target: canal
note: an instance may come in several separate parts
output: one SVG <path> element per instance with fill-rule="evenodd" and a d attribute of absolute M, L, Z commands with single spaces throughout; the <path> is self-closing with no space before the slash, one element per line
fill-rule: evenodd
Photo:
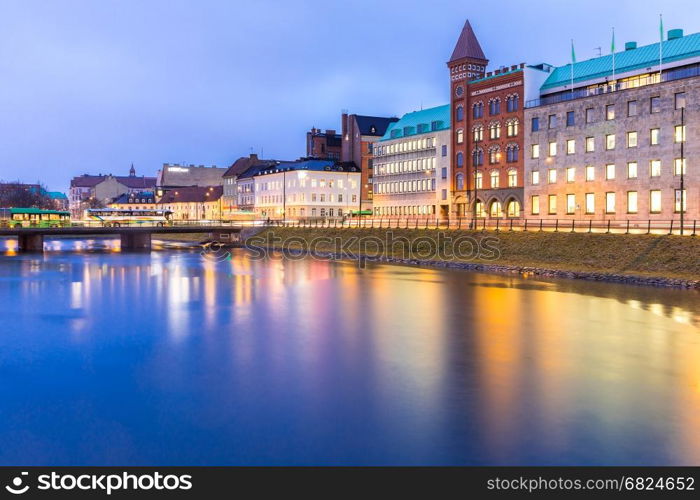
<path fill-rule="evenodd" d="M 700 464 L 700 296 L 697 292 L 570 281 L 547 281 L 508 276 L 382 265 L 359 269 L 354 263 L 271 259 L 255 260 L 241 249 L 229 260 L 205 260 L 197 251 L 167 250 L 141 254 L 120 253 L 110 242 L 48 242 L 44 255 L 17 254 L 8 246 L 0 258 L 0 464 L 104 465 L 415 464 Z"/>

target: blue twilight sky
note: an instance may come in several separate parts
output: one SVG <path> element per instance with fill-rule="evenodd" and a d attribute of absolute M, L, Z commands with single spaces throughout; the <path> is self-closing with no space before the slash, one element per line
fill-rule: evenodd
<path fill-rule="evenodd" d="M 469 18 L 492 67 L 523 62 L 568 63 L 571 37 L 575 40 L 578 61 L 596 56 L 596 47 L 609 52 L 611 26 L 615 26 L 618 49 L 631 39 L 643 44 L 658 41 L 658 14 L 663 12 L 665 29 L 680 27 L 688 33 L 700 31 L 700 7 L 696 0 L 577 2 L 546 0 L 483 2 L 433 0 L 426 2 L 399 1 L 213 0 L 0 0 L 0 180 L 44 181 L 51 189 L 66 190 L 71 176 L 85 172 L 125 174 L 133 161 L 139 174 L 153 175 L 164 161 L 224 166 L 253 150 L 269 158 L 293 159 L 305 153 L 305 133 L 311 126 L 339 129 L 341 109 L 361 114 L 394 115 L 448 102 L 448 74 L 445 66 L 465 19 Z"/>

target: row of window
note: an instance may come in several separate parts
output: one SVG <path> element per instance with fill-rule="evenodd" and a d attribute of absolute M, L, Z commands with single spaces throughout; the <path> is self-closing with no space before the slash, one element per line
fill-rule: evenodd
<path fill-rule="evenodd" d="M 342 203 L 348 199 L 341 194 L 310 193 L 310 202 L 316 202 Z M 282 204 L 283 195 L 263 195 L 256 198 L 256 204 Z M 302 203 L 306 202 L 306 193 L 293 193 L 286 196 L 287 203 L 294 203 L 298 202 Z M 353 194 L 350 198 L 351 202 L 357 202 L 357 195 Z"/>
<path fill-rule="evenodd" d="M 378 176 L 396 174 L 408 172 L 429 171 L 435 169 L 436 160 L 435 157 L 427 157 L 418 159 L 394 162 L 390 162 L 385 164 L 374 164 L 374 175 Z"/>
<path fill-rule="evenodd" d="M 566 215 L 577 215 L 581 214 L 596 215 L 596 199 L 604 196 L 602 210 L 605 214 L 615 214 L 617 210 L 617 192 L 607 192 L 603 194 L 586 193 L 583 198 L 583 207 L 579 202 L 575 194 L 565 194 L 565 209 Z M 639 210 L 639 191 L 626 191 L 625 196 L 625 210 L 627 214 L 637 214 Z M 653 214 L 662 213 L 662 190 L 650 190 L 648 194 L 649 198 L 649 212 Z M 674 192 L 674 211 L 678 213 L 687 210 L 687 203 L 686 190 L 681 191 L 677 189 Z M 558 195 L 552 194 L 547 196 L 547 215 L 557 215 Z M 530 199 L 531 215 L 539 215 L 541 211 L 539 195 L 532 195 Z"/>
<path fill-rule="evenodd" d="M 520 106 L 518 94 L 513 94 L 506 97 L 506 112 L 514 112 L 518 110 Z M 488 100 L 489 116 L 498 116 L 501 112 L 501 99 L 498 97 Z M 484 107 L 484 102 L 478 102 L 472 105 L 472 115 L 475 120 L 483 117 Z M 461 120 L 458 115 L 458 121 L 462 121 Z"/>
<path fill-rule="evenodd" d="M 506 121 L 506 136 L 510 138 L 518 136 L 519 126 L 519 120 L 515 119 Z M 501 135 L 501 124 L 497 122 L 488 125 L 489 135 L 489 139 L 494 140 L 500 139 Z M 484 125 L 475 125 L 472 130 L 474 143 L 483 141 L 484 135 Z M 458 129 L 456 134 L 457 138 L 457 143 L 463 143 L 463 129 Z"/>
<path fill-rule="evenodd" d="M 584 114 L 585 124 L 594 123 L 599 120 L 599 116 L 600 110 L 592 107 L 585 109 Z M 634 117 L 639 115 L 640 107 L 638 100 L 631 100 L 626 102 L 626 113 L 627 117 Z M 649 114 L 660 113 L 662 109 L 662 102 L 660 96 L 653 96 L 649 98 Z M 606 104 L 603 109 L 603 116 L 606 121 L 616 120 L 616 104 Z M 679 110 L 686 107 L 686 92 L 679 92 L 674 94 L 674 109 Z M 558 114 L 551 114 L 547 116 L 547 128 L 552 129 L 557 128 L 559 119 Z M 566 127 L 576 126 L 576 115 L 575 111 L 571 110 L 566 112 Z M 540 130 L 540 117 L 533 117 L 531 123 L 531 128 L 532 132 Z"/>
<path fill-rule="evenodd" d="M 395 215 L 432 215 L 436 213 L 436 209 L 435 205 L 419 205 L 417 206 L 391 206 L 375 207 L 374 211 L 376 215 L 397 216 Z"/>
<path fill-rule="evenodd" d="M 322 179 L 301 177 L 303 178 L 287 180 L 287 188 L 305 188 L 309 186 L 312 188 L 332 188 L 345 189 L 345 181 L 342 179 Z M 258 183 L 258 191 L 281 190 L 283 187 L 283 180 L 263 182 Z M 248 185 L 253 189 L 251 183 L 244 186 L 238 185 L 238 192 L 246 192 L 249 190 Z M 348 182 L 350 190 L 357 188 L 357 180 L 350 179 Z"/>
<path fill-rule="evenodd" d="M 435 138 L 433 137 L 425 137 L 427 138 L 422 138 L 397 142 L 387 145 L 374 145 L 373 151 L 375 157 L 399 153 L 424 150 L 436 147 Z"/>
<path fill-rule="evenodd" d="M 639 137 L 637 131 L 630 131 L 625 134 L 625 143 L 627 148 L 636 148 L 639 144 Z M 676 125 L 674 128 L 674 143 L 686 142 L 686 125 Z M 660 128 L 652 128 L 649 132 L 649 146 L 660 145 Z M 605 150 L 614 150 L 616 147 L 616 134 L 606 134 L 604 137 L 604 144 Z M 584 152 L 588 153 L 595 152 L 595 137 L 591 137 L 584 138 Z M 576 154 L 576 139 L 567 139 L 565 142 L 567 155 L 571 155 Z M 558 141 L 550 141 L 548 144 L 548 156 L 552 157 L 557 156 L 558 148 Z M 540 144 L 531 144 L 531 158 L 535 159 L 540 158 Z"/>
<path fill-rule="evenodd" d="M 496 189 L 501 187 L 500 179 L 501 175 L 499 170 L 492 170 L 489 175 L 490 185 L 490 189 Z M 512 169 L 507 172 L 507 183 L 508 187 L 518 187 L 518 177 L 517 170 Z M 465 188 L 465 175 L 459 172 L 455 177 L 456 183 L 456 189 L 462 192 Z M 478 171 L 475 174 L 476 189 L 484 189 L 483 184 L 483 173 Z"/>
<path fill-rule="evenodd" d="M 374 194 L 396 194 L 417 192 L 434 191 L 436 187 L 435 178 L 431 179 L 417 179 L 404 181 L 386 182 L 374 183 Z"/>
<path fill-rule="evenodd" d="M 638 161 L 627 162 L 625 179 L 637 179 L 639 175 Z M 687 159 L 675 158 L 673 171 L 675 176 L 686 175 Z M 649 160 L 649 177 L 660 177 L 662 170 L 661 160 Z M 604 180 L 616 180 L 616 164 L 607 164 L 604 168 Z M 588 165 L 583 168 L 585 181 L 594 181 L 596 177 L 596 166 Z M 565 170 L 566 182 L 571 183 L 576 182 L 577 167 L 567 167 Z M 547 183 L 554 184 L 557 182 L 557 168 L 552 168 L 547 170 Z M 530 180 L 532 185 L 540 185 L 540 170 L 533 170 L 530 175 Z"/>

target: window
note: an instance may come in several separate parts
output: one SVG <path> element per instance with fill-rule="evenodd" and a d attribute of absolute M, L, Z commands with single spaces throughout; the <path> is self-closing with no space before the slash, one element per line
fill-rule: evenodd
<path fill-rule="evenodd" d="M 608 180 L 614 180 L 615 178 L 615 165 L 613 164 L 607 164 L 605 168 L 605 179 Z"/>
<path fill-rule="evenodd" d="M 654 129 L 650 129 L 650 145 L 657 145 L 659 144 L 660 134 L 660 129 L 658 128 L 652 128 Z"/>
<path fill-rule="evenodd" d="M 517 95 L 512 95 L 514 96 L 509 96 L 507 99 L 507 112 L 513 112 L 517 110 L 519 105 L 519 96 Z"/>
<path fill-rule="evenodd" d="M 592 108 L 587 108 L 585 111 L 586 123 L 593 123 L 594 119 L 594 109 Z"/>
<path fill-rule="evenodd" d="M 489 163 L 492 164 L 497 164 L 500 160 L 500 151 L 498 147 L 493 147 L 489 149 Z"/>
<path fill-rule="evenodd" d="M 566 170 L 566 182 L 571 183 L 575 182 L 575 167 L 568 167 Z"/>
<path fill-rule="evenodd" d="M 636 179 L 638 176 L 638 166 L 637 162 L 628 162 L 627 165 L 627 178 L 630 179 Z"/>
<path fill-rule="evenodd" d="M 627 115 L 628 117 L 632 117 L 637 115 L 637 100 L 627 101 Z"/>
<path fill-rule="evenodd" d="M 473 138 L 474 142 L 478 142 L 483 140 L 483 126 L 480 125 L 473 128 Z"/>
<path fill-rule="evenodd" d="M 628 148 L 632 148 L 637 147 L 638 138 L 636 130 L 631 132 L 627 132 L 626 136 L 627 138 L 627 146 Z"/>
<path fill-rule="evenodd" d="M 539 185 L 540 179 L 539 171 L 532 171 L 531 174 L 531 184 L 534 185 Z"/>
<path fill-rule="evenodd" d="M 605 197 L 606 201 L 606 207 L 605 205 L 606 213 L 609 213 L 607 214 L 615 213 L 615 209 L 616 193 L 614 192 L 607 192 Z"/>
<path fill-rule="evenodd" d="M 611 150 L 615 148 L 615 134 L 610 134 L 606 135 L 606 150 Z"/>
<path fill-rule="evenodd" d="M 676 213 L 685 212 L 687 211 L 687 202 L 686 191 L 685 189 L 681 191 L 680 189 L 675 189 L 675 205 L 674 209 Z"/>
<path fill-rule="evenodd" d="M 556 214 L 557 206 L 557 196 L 555 195 L 548 195 L 548 213 L 551 215 Z"/>
<path fill-rule="evenodd" d="M 531 130 L 532 132 L 539 131 L 539 118 L 537 117 L 533 117 L 531 120 Z"/>
<path fill-rule="evenodd" d="M 475 166 L 479 166 L 483 164 L 483 150 L 479 148 L 479 149 L 474 150 L 472 154 L 473 165 Z"/>
<path fill-rule="evenodd" d="M 489 101 L 489 112 L 491 116 L 500 114 L 500 98 L 496 98 Z"/>
<path fill-rule="evenodd" d="M 676 125 L 674 128 L 674 142 L 677 143 L 685 142 L 686 140 L 686 126 L 684 125 Z"/>
<path fill-rule="evenodd" d="M 661 161 L 659 160 L 651 160 L 650 163 L 650 176 L 653 177 L 659 177 L 661 174 Z"/>
<path fill-rule="evenodd" d="M 462 105 L 458 105 L 456 109 L 456 121 L 463 121 L 464 117 L 464 109 Z"/>
<path fill-rule="evenodd" d="M 674 95 L 674 100 L 675 110 L 679 110 L 686 107 L 686 96 L 685 92 L 679 92 Z"/>
<path fill-rule="evenodd" d="M 549 129 L 556 128 L 557 124 L 557 116 L 553 114 L 548 116 L 548 127 Z"/>
<path fill-rule="evenodd" d="M 585 151 L 588 152 L 594 152 L 595 150 L 595 142 L 594 137 L 587 137 L 585 141 Z"/>
<path fill-rule="evenodd" d="M 566 197 L 566 213 L 569 215 L 574 214 L 576 209 L 576 205 L 575 194 L 567 194 Z"/>
<path fill-rule="evenodd" d="M 516 120 L 512 120 L 508 122 L 507 127 L 507 136 L 509 137 L 513 137 L 517 136 L 518 132 L 518 128 L 519 122 Z"/>
<path fill-rule="evenodd" d="M 441 151 L 442 157 L 446 157 L 447 155 L 447 145 L 442 145 Z"/>
<path fill-rule="evenodd" d="M 475 103 L 473 107 L 473 118 L 477 119 L 483 117 L 483 103 Z"/>
<path fill-rule="evenodd" d="M 532 195 L 531 198 L 531 211 L 532 215 L 539 215 L 540 213 L 540 209 L 539 196 L 537 195 Z"/>
<path fill-rule="evenodd" d="M 531 147 L 531 157 L 534 159 L 536 159 L 540 157 L 540 149 L 539 144 L 533 144 Z"/>
<path fill-rule="evenodd" d="M 594 214 L 595 212 L 595 197 L 594 193 L 586 193 L 585 196 L 585 213 L 588 214 Z"/>
<path fill-rule="evenodd" d="M 460 191 L 464 190 L 465 189 L 464 176 L 461 172 L 456 175 L 456 189 Z"/>
<path fill-rule="evenodd" d="M 476 178 L 476 182 L 475 182 L 477 190 L 478 189 L 483 189 L 483 173 L 481 172 L 476 172 L 475 176 Z"/>
<path fill-rule="evenodd" d="M 682 172 L 684 176 L 687 172 L 686 167 L 686 159 L 677 158 L 675 159 L 674 160 L 674 175 L 676 176 L 680 176 Z"/>
<path fill-rule="evenodd" d="M 659 113 L 661 110 L 661 99 L 659 96 L 655 96 L 650 98 L 650 113 Z"/>
<path fill-rule="evenodd" d="M 549 184 L 553 184 L 556 183 L 557 173 L 556 169 L 549 169 L 548 172 L 548 182 Z"/>
<path fill-rule="evenodd" d="M 627 212 L 631 214 L 636 214 L 638 211 L 638 193 L 635 191 L 628 191 L 627 194 Z"/>
<path fill-rule="evenodd" d="M 490 139 L 494 140 L 500 138 L 500 128 L 501 130 L 500 124 L 496 123 L 495 124 L 491 124 L 489 127 L 490 135 Z"/>
<path fill-rule="evenodd" d="M 605 108 L 606 112 L 606 120 L 614 120 L 615 118 L 615 108 L 614 104 L 609 104 L 608 106 L 607 104 Z"/>
<path fill-rule="evenodd" d="M 499 186 L 499 181 L 500 177 L 498 171 L 495 170 L 490 173 L 490 187 L 493 188 L 498 188 Z"/>
<path fill-rule="evenodd" d="M 567 151 L 567 155 L 570 155 L 575 154 L 575 140 L 573 139 L 568 139 L 566 143 Z"/>
<path fill-rule="evenodd" d="M 575 115 L 574 111 L 568 111 L 566 115 L 566 123 L 567 127 L 570 126 L 574 126 L 575 124 Z"/>
<path fill-rule="evenodd" d="M 462 144 L 464 141 L 464 133 L 463 129 L 458 129 L 456 134 L 456 138 L 457 144 Z"/>
<path fill-rule="evenodd" d="M 650 190 L 650 213 L 660 213 L 662 205 L 661 202 L 661 190 Z"/>
<path fill-rule="evenodd" d="M 593 181 L 595 178 L 595 167 L 588 164 L 585 168 L 585 180 L 588 181 Z"/>
<path fill-rule="evenodd" d="M 511 163 L 519 161 L 518 160 L 519 152 L 519 148 L 516 144 L 511 146 L 507 147 L 506 152 L 507 150 L 507 162 Z"/>
<path fill-rule="evenodd" d="M 456 156 L 456 163 L 457 167 L 463 167 L 464 161 L 462 152 L 458 152 Z"/>
<path fill-rule="evenodd" d="M 511 187 L 517 187 L 517 171 L 515 170 L 509 170 L 508 173 L 508 186 Z"/>
<path fill-rule="evenodd" d="M 554 141 L 550 142 L 549 143 L 549 156 L 551 157 L 556 156 L 557 152 L 557 143 Z"/>

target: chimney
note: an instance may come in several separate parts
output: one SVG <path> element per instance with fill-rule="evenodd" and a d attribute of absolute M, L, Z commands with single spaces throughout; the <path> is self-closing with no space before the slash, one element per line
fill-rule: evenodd
<path fill-rule="evenodd" d="M 335 135 L 336 133 L 336 131 L 332 129 L 326 129 L 325 134 L 328 135 Z"/>
<path fill-rule="evenodd" d="M 250 159 L 254 161 L 257 161 L 258 159 L 258 157 L 256 153 L 251 153 L 249 156 Z"/>

